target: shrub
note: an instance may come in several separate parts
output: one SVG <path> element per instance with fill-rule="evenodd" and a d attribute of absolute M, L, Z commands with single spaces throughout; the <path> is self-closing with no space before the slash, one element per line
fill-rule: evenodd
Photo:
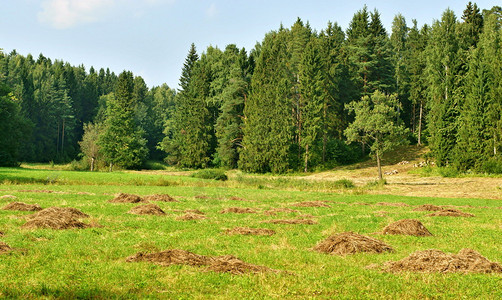
<path fill-rule="evenodd" d="M 502 160 L 493 158 L 484 162 L 481 167 L 481 171 L 486 173 L 493 174 L 502 174 Z"/>
<path fill-rule="evenodd" d="M 459 173 L 459 172 L 456 168 L 447 166 L 449 167 L 439 167 L 438 170 L 439 173 L 442 177 L 446 177 L 451 178 L 458 177 Z"/>
<path fill-rule="evenodd" d="M 227 175 L 226 175 L 224 170 L 214 169 L 203 169 L 192 174 L 191 177 L 205 179 L 211 179 L 225 181 L 228 179 Z"/>

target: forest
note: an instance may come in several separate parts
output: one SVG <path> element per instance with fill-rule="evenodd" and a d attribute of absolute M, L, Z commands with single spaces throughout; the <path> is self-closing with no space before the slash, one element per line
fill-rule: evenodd
<path fill-rule="evenodd" d="M 143 79 L 125 70 L 118 75 L 108 69 L 88 69 L 43 56 L 21 55 L 15 51 L 7 54 L 0 51 L 0 165 L 15 166 L 22 162 L 44 162 L 67 163 L 72 161 L 83 169 L 143 168 L 148 160 L 164 161 L 170 165 L 186 168 L 238 168 L 247 172 L 265 173 L 308 172 L 355 162 L 369 155 L 378 157 L 381 152 L 403 143 L 429 146 L 431 159 L 439 166 L 448 166 L 464 172 L 502 173 L 502 7 L 482 9 L 470 2 L 459 18 L 449 8 L 432 23 L 419 27 L 416 20 L 407 21 L 401 14 L 395 15 L 390 33 L 384 28 L 378 10 L 370 11 L 366 6 L 356 12 L 346 30 L 336 23 L 329 22 L 320 32 L 299 18 L 289 29 L 283 26 L 266 34 L 261 42 L 249 51 L 232 44 L 222 49 L 211 46 L 200 54 L 192 43 L 184 63 L 178 90 L 165 85 L 148 87 Z"/>

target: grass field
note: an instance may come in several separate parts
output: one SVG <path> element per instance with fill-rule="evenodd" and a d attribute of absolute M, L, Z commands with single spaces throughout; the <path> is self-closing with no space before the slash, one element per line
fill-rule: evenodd
<path fill-rule="evenodd" d="M 14 195 L 17 201 L 48 207 L 61 206 L 76 208 L 91 216 L 84 222 L 102 225 L 94 228 L 62 230 L 21 228 L 30 212 L 0 210 L 0 240 L 17 250 L 0 256 L 0 298 L 173 298 L 177 299 L 240 298 L 299 298 L 343 298 L 374 299 L 463 298 L 502 299 L 502 274 L 472 274 L 386 273 L 366 266 L 401 259 L 418 250 L 437 249 L 454 254 L 463 248 L 474 249 L 492 261 L 502 263 L 502 202 L 494 199 L 413 197 L 369 194 L 362 187 L 352 187 L 346 182 L 310 182 L 288 178 L 247 177 L 235 176 L 224 182 L 187 177 L 184 173 L 132 173 L 126 172 L 98 173 L 18 168 L 0 168 L 0 195 Z M 237 275 L 204 271 L 202 267 L 175 265 L 167 267 L 146 263 L 127 263 L 126 258 L 140 251 L 150 253 L 169 249 L 183 249 L 197 254 L 215 256 L 231 254 L 246 262 L 286 272 Z M 311 250 L 315 245 L 332 234 L 352 231 L 382 240 L 394 248 L 396 252 L 381 254 L 359 254 L 344 256 L 327 255 Z M 146 195 L 159 193 L 172 195 L 178 202 L 155 202 L 166 212 L 167 216 L 141 216 L 126 213 L 137 204 L 107 202 L 118 192 Z M 397 236 L 375 234 L 391 222 L 406 218 L 419 219 L 435 236 L 429 237 Z M 414 207 L 423 204 L 466 206 L 460 210 L 474 214 L 474 218 L 427 217 L 428 212 L 413 211 Z M 224 230 L 242 226 L 273 229 L 277 233 L 270 236 L 226 235 Z M 272 219 L 291 219 L 306 215 L 316 221 L 315 225 L 262 223 Z M 183 221 L 175 219 L 189 209 L 198 209 L 206 214 L 207 220 Z M 248 207 L 258 211 L 251 214 L 219 213 L 228 207 Z M 331 207 L 296 207 L 291 205 L 305 201 L 324 201 Z M 271 216 L 263 213 L 268 210 L 281 207 L 291 208 L 299 211 Z M 378 202 L 405 203 L 410 207 L 379 206 Z M 1 208 L 13 200 L 1 199 Z M 231 200 L 236 197 L 244 200 Z"/>

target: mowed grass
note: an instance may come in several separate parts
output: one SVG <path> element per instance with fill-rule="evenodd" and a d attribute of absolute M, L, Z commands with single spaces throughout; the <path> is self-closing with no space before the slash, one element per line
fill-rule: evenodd
<path fill-rule="evenodd" d="M 0 256 L 0 298 L 174 298 L 178 299 L 243 298 L 325 298 L 411 299 L 424 298 L 475 298 L 502 299 L 502 274 L 430 274 L 410 273 L 392 274 L 365 268 L 369 265 L 402 258 L 417 250 L 436 249 L 455 254 L 462 248 L 472 248 L 493 261 L 502 262 L 502 210 L 500 200 L 427 198 L 380 195 L 358 195 L 308 191 L 294 191 L 286 187 L 265 188 L 241 182 L 215 183 L 211 181 L 182 176 L 174 177 L 154 174 L 100 173 L 15 169 L 0 169 L 0 195 L 16 195 L 21 202 L 37 203 L 43 207 L 56 206 L 75 207 L 92 217 L 84 222 L 98 223 L 104 227 L 67 230 L 23 229 L 25 212 L 0 210 L 0 240 L 19 250 Z M 239 275 L 205 272 L 204 268 L 178 265 L 166 267 L 145 263 L 126 263 L 125 258 L 141 251 L 150 253 L 168 249 L 181 249 L 204 255 L 233 255 L 247 262 L 288 272 Z M 396 252 L 381 254 L 359 254 L 342 257 L 320 254 L 310 249 L 331 234 L 352 231 L 377 238 L 391 245 Z M 167 216 L 139 216 L 126 213 L 137 204 L 108 203 L 119 192 L 147 195 L 166 192 L 180 202 L 154 202 L 167 212 Z M 403 218 L 417 218 L 433 233 L 434 237 L 388 236 L 374 234 L 390 223 Z M 473 218 L 427 217 L 428 212 L 417 212 L 412 209 L 421 204 L 472 206 L 459 209 L 477 215 Z M 274 229 L 277 234 L 270 236 L 225 235 L 224 230 L 243 226 Z M 293 219 L 302 215 L 312 215 L 316 225 L 286 225 L 262 223 L 272 219 Z M 175 219 L 188 209 L 199 209 L 207 215 L 207 220 L 181 221 Z M 258 213 L 251 214 L 219 213 L 227 207 L 247 207 L 256 209 Z M 331 207 L 294 207 L 294 202 L 325 201 Z M 301 213 L 280 213 L 275 216 L 264 215 L 265 211 L 280 207 L 293 208 Z M 406 202 L 410 207 L 378 206 L 378 202 Z M 2 207 L 13 200 L 2 199 L 0 203 Z M 160 186 L 159 182 L 177 182 Z M 43 181 L 58 176 L 55 181 Z M 245 200 L 232 200 L 234 196 Z"/>

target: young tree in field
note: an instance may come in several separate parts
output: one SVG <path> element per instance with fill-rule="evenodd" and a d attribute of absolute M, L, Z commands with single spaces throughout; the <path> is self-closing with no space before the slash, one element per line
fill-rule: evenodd
<path fill-rule="evenodd" d="M 110 164 L 110 170 L 115 164 L 125 168 L 137 168 L 141 166 L 146 159 L 148 152 L 146 145 L 146 141 L 142 136 L 144 131 L 136 125 L 135 116 L 135 110 L 137 103 L 134 102 L 133 91 L 133 76 L 131 72 L 124 71 L 119 75 L 115 95 L 107 105 L 106 118 L 104 126 L 104 132 L 100 137 L 98 143 L 102 149 L 103 154 L 105 158 Z"/>
<path fill-rule="evenodd" d="M 82 154 L 84 155 L 84 159 L 88 159 L 90 162 L 90 172 L 94 171 L 96 161 L 97 161 L 100 154 L 100 148 L 98 144 L 99 136 L 101 132 L 101 124 L 85 123 L 84 126 L 84 133 L 82 139 L 79 143 L 81 150 Z"/>
<path fill-rule="evenodd" d="M 371 154 L 375 155 L 377 163 L 379 180 L 383 179 L 381 167 L 381 159 L 384 153 L 399 145 L 407 142 L 405 136 L 408 130 L 401 124 L 397 124 L 398 112 L 400 105 L 396 95 L 387 95 L 379 91 L 375 91 L 372 95 L 362 97 L 361 101 L 354 101 L 345 106 L 347 109 L 355 114 L 354 122 L 349 125 L 345 132 L 347 143 L 354 142 L 361 142 L 370 145 Z"/>

